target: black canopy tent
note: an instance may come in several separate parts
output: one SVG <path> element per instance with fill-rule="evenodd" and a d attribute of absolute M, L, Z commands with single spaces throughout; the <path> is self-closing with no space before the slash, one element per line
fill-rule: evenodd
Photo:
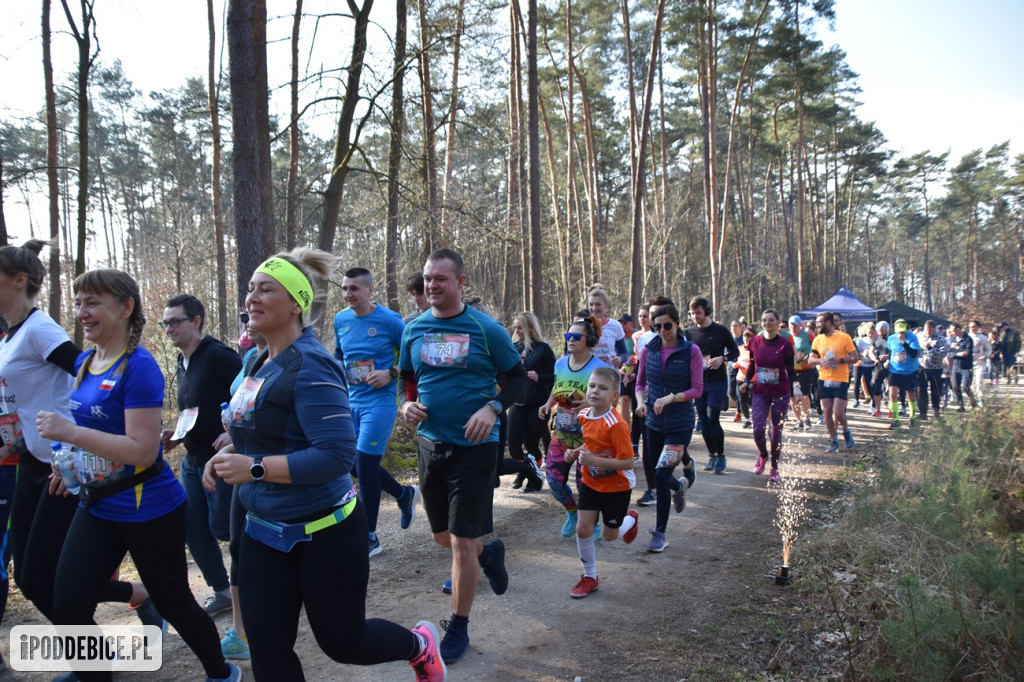
<path fill-rule="evenodd" d="M 938 325 L 946 327 L 950 326 L 953 322 L 939 315 L 931 314 L 894 300 L 890 300 L 879 307 L 890 312 L 891 320 L 904 319 L 911 328 L 923 327 L 925 321 L 932 320 Z"/>

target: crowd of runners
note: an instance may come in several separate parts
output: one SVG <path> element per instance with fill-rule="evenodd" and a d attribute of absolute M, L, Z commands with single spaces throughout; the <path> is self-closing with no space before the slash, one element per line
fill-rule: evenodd
<path fill-rule="evenodd" d="M 647 552 L 665 551 L 670 512 L 681 513 L 700 466 L 689 450 L 695 429 L 707 450 L 704 471 L 722 475 L 729 469 L 722 412 L 751 430 L 758 455 L 753 471 L 773 484 L 783 478 L 783 429 L 821 430 L 827 453 L 856 446 L 847 418 L 848 400 L 896 428 L 942 414 L 953 399 L 960 411 L 983 404 L 983 386 L 1014 370 L 1020 348 L 1020 335 L 1004 323 L 986 335 L 978 321 L 945 329 L 931 321 L 912 331 L 905 320 L 861 324 L 851 337 L 839 316 L 829 311 L 807 320 L 766 307 L 755 327 L 741 318 L 727 327 L 714 321 L 711 301 L 698 295 L 680 305 L 665 295 L 613 320 L 611 299 L 600 285 L 589 289 L 557 344 L 545 340 L 543 320 L 524 310 L 507 331 L 480 302 L 465 297 L 466 269 L 458 252 L 435 250 L 406 285 L 416 310 L 405 317 L 373 301 L 374 277 L 364 267 L 346 270 L 341 285 L 347 307 L 333 319 L 333 355 L 314 337 L 308 316 L 323 281 L 336 275 L 337 260 L 325 252 L 303 247 L 268 259 L 251 275 L 237 352 L 204 333 L 205 306 L 184 293 L 167 299 L 159 326 L 177 349 L 175 425 L 162 429 L 165 376 L 141 341 L 146 322 L 138 285 L 118 270 L 92 270 L 74 280 L 75 316 L 92 348 L 84 353 L 35 303 L 46 272 L 37 255 L 45 243 L 35 241 L 0 248 L 0 312 L 9 327 L 0 343 L 1 506 L 10 516 L 4 548 L 22 594 L 54 625 L 91 624 L 99 601 L 124 601 L 146 625 L 173 626 L 202 664 L 208 680 L 241 680 L 235 660 L 250 660 L 256 680 L 303 680 L 302 664 L 294 650 L 302 607 L 320 649 L 337 662 L 361 665 L 408 660 L 419 680 L 441 680 L 470 646 L 469 619 L 481 572 L 496 595 L 508 589 L 504 543 L 491 536 L 493 492 L 503 475 L 516 476 L 510 486 L 536 495 L 546 488 L 565 512 L 560 535 L 574 539 L 583 571 L 567 595 L 582 599 L 599 588 L 595 540 L 634 542 L 642 521 L 636 507 L 656 507 Z M 396 504 L 405 531 L 422 508 L 435 543 L 451 550 L 451 574 L 441 588 L 453 600 L 443 637 L 429 619 L 409 628 L 365 614 L 370 559 L 386 549 L 376 532 L 382 495 Z M 398 415 L 416 428 L 418 484 L 402 485 L 381 464 Z M 201 606 L 188 585 L 187 548 L 211 591 Z M 116 571 L 130 553 L 141 581 L 119 582 Z M 110 679 L 111 672 L 76 670 L 57 679 Z M 178 475 L 164 462 L 167 451 L 183 448 Z M 60 471 L 54 453 L 72 451 L 73 471 Z M 219 635 L 212 617 L 231 610 L 231 627 Z M 230 567 L 225 565 L 219 542 L 229 542 Z M 0 584 L 6 604 L 6 571 Z"/>

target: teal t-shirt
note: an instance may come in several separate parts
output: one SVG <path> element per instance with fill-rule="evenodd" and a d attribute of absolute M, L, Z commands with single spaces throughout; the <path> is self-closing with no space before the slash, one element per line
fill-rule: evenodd
<path fill-rule="evenodd" d="M 349 387 L 349 399 L 352 407 L 362 408 L 379 405 L 394 407 L 397 403 L 397 380 L 393 379 L 380 389 L 374 388 L 364 381 L 369 370 L 386 370 L 397 364 L 398 352 L 405 326 L 402 316 L 378 303 L 369 314 L 361 317 L 356 315 L 350 307 L 338 312 L 334 321 L 336 347 L 335 356 L 342 364 Z"/>
<path fill-rule="evenodd" d="M 586 395 L 589 378 L 594 369 L 608 364 L 593 355 L 584 366 L 575 371 L 570 368 L 570 356 L 566 355 L 556 361 L 554 368 L 555 378 L 552 394 L 556 401 L 553 436 L 567 447 L 580 447 L 583 442 L 582 428 L 577 418 L 577 408 L 570 407 Z"/>
<path fill-rule="evenodd" d="M 427 439 L 465 447 L 473 445 L 464 436 L 464 426 L 474 413 L 497 396 L 497 375 L 515 367 L 521 360 L 508 333 L 496 320 L 466 305 L 460 314 L 449 318 L 436 318 L 430 310 L 406 325 L 400 349 L 399 366 L 401 370 L 414 372 L 417 385 L 418 401 L 427 407 L 427 419 L 419 424 L 418 433 Z M 497 420 L 486 442 L 498 442 Z"/>

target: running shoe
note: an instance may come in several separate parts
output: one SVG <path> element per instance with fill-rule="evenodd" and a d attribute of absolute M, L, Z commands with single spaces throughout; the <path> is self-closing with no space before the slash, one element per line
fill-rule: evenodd
<path fill-rule="evenodd" d="M 810 418 L 808 418 L 805 423 L 805 427 L 808 431 L 812 430 L 812 423 Z"/>
<path fill-rule="evenodd" d="M 702 423 L 698 420 L 695 426 L 695 432 L 700 433 L 703 431 Z"/>
<path fill-rule="evenodd" d="M 778 468 L 771 468 L 769 476 L 769 483 L 777 483 L 781 481 L 781 477 Z"/>
<path fill-rule="evenodd" d="M 455 626 L 448 620 L 441 620 L 441 626 L 446 631 L 439 647 L 440 658 L 450 664 L 456 662 L 465 652 L 468 648 L 469 642 L 468 630 L 466 626 L 459 627 Z"/>
<path fill-rule="evenodd" d="M 915 417 L 911 417 L 909 420 L 909 426 L 910 428 L 914 428 L 918 426 L 920 422 L 919 418 Z"/>
<path fill-rule="evenodd" d="M 824 424 L 824 417 L 822 416 L 823 417 L 819 417 L 817 421 L 817 424 L 822 425 Z"/>
<path fill-rule="evenodd" d="M 567 512 L 567 518 L 562 527 L 561 534 L 563 538 L 572 538 L 575 534 L 578 517 L 576 512 Z"/>
<path fill-rule="evenodd" d="M 851 430 L 848 428 L 843 431 L 844 445 L 848 449 L 855 447 L 855 442 Z"/>
<path fill-rule="evenodd" d="M 657 498 L 656 492 L 651 489 L 647 489 L 641 497 L 637 502 L 637 506 L 651 506 L 656 504 Z"/>
<path fill-rule="evenodd" d="M 148 598 L 136 606 L 129 605 L 129 608 L 134 611 L 142 624 L 160 627 L 162 632 L 166 633 L 168 624 L 157 610 L 151 598 Z"/>
<path fill-rule="evenodd" d="M 696 472 L 695 463 L 691 459 L 691 464 L 683 469 L 683 475 L 688 483 L 688 487 L 692 488 L 695 483 L 696 477 Z"/>
<path fill-rule="evenodd" d="M 754 469 L 754 473 L 759 475 L 763 474 L 767 460 L 767 458 L 763 456 L 759 456 L 756 462 Z"/>
<path fill-rule="evenodd" d="M 420 496 L 420 491 L 417 485 L 405 486 L 402 494 L 397 500 L 401 515 L 400 520 L 400 525 L 401 529 L 408 529 L 411 525 L 415 517 L 416 509 Z"/>
<path fill-rule="evenodd" d="M 752 427 L 752 423 L 751 420 L 745 420 L 742 426 L 742 428 L 747 429 Z"/>
<path fill-rule="evenodd" d="M 888 428 L 891 430 L 898 430 L 900 426 L 900 423 L 898 419 L 895 419 L 890 422 L 890 424 Z"/>
<path fill-rule="evenodd" d="M 515 490 L 521 489 L 525 481 L 525 473 L 519 473 L 514 480 L 510 487 Z"/>
<path fill-rule="evenodd" d="M 571 591 L 572 598 L 577 599 L 583 598 L 598 589 L 599 581 L 598 579 L 585 576 L 581 576 L 580 581 L 575 585 Z"/>
<path fill-rule="evenodd" d="M 494 539 L 484 547 L 488 555 L 488 562 L 482 568 L 489 581 L 492 591 L 497 595 L 503 594 L 507 591 L 509 578 L 504 562 L 505 550 L 503 543 L 500 539 Z"/>
<path fill-rule="evenodd" d="M 369 557 L 371 558 L 379 554 L 383 551 L 381 544 L 378 538 L 373 537 L 368 539 Z"/>
<path fill-rule="evenodd" d="M 739 422 L 742 420 L 742 416 L 738 410 L 734 417 L 733 421 L 735 422 Z"/>
<path fill-rule="evenodd" d="M 221 613 L 228 611 L 232 609 L 232 602 L 229 590 L 214 591 L 216 592 L 203 604 L 203 609 L 211 618 Z"/>
<path fill-rule="evenodd" d="M 443 593 L 448 594 L 452 594 L 452 579 L 450 576 L 443 585 L 441 589 Z"/>
<path fill-rule="evenodd" d="M 633 542 L 637 536 L 639 524 L 637 510 L 629 510 L 626 514 L 634 519 L 634 526 L 622 534 L 621 538 L 624 543 L 629 544 Z"/>
<path fill-rule="evenodd" d="M 237 629 L 231 627 L 225 634 L 221 641 L 221 646 L 222 654 L 226 659 L 243 660 L 250 660 L 250 649 L 246 639 L 238 635 Z"/>
<path fill-rule="evenodd" d="M 860 400 L 855 400 L 855 402 L 853 406 L 855 408 L 859 408 L 860 406 Z"/>
<path fill-rule="evenodd" d="M 242 672 L 237 666 L 230 662 L 226 662 L 229 669 L 229 675 L 224 678 L 213 678 L 207 677 L 205 682 L 240 682 L 242 679 Z"/>
<path fill-rule="evenodd" d="M 649 531 L 652 535 L 652 539 L 649 544 L 647 550 L 651 552 L 659 553 L 664 551 L 664 550 L 669 544 L 664 534 L 666 533 L 652 529 Z"/>
<path fill-rule="evenodd" d="M 704 467 L 704 471 L 714 471 L 715 459 L 716 459 L 714 455 L 710 455 L 708 462 Z"/>
<path fill-rule="evenodd" d="M 721 454 L 716 457 L 714 472 L 717 476 L 718 475 L 724 474 L 726 470 L 727 460 L 725 454 Z"/>
<path fill-rule="evenodd" d="M 542 489 L 545 476 L 533 454 L 527 454 L 524 458 L 529 470 L 527 474 L 528 481 L 524 492 L 534 492 Z"/>
<path fill-rule="evenodd" d="M 687 480 L 679 480 L 680 485 L 678 490 L 673 491 L 672 496 L 674 508 L 677 513 L 681 513 L 685 509 L 686 501 L 685 495 L 689 484 Z"/>
<path fill-rule="evenodd" d="M 416 674 L 416 682 L 444 682 L 447 678 L 447 671 L 443 659 L 438 650 L 439 633 L 433 624 L 427 621 L 419 621 L 412 631 L 424 640 L 425 646 L 421 654 L 409 662 Z"/>
<path fill-rule="evenodd" d="M 839 448 L 838 443 L 838 438 L 834 439 L 829 439 L 829 445 L 824 452 L 828 453 L 832 453 L 837 452 Z"/>

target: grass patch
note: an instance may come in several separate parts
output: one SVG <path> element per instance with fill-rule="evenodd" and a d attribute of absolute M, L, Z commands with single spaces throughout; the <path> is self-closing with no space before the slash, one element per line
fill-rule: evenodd
<path fill-rule="evenodd" d="M 843 676 L 879 679 L 1021 679 L 1024 675 L 1024 411 L 1024 405 L 992 402 L 984 409 L 961 418 L 931 423 L 926 429 L 903 436 L 889 447 L 876 473 L 871 475 L 836 525 L 808 543 L 807 584 L 830 614 L 829 628 L 836 634 L 836 667 L 843 669 Z"/>

